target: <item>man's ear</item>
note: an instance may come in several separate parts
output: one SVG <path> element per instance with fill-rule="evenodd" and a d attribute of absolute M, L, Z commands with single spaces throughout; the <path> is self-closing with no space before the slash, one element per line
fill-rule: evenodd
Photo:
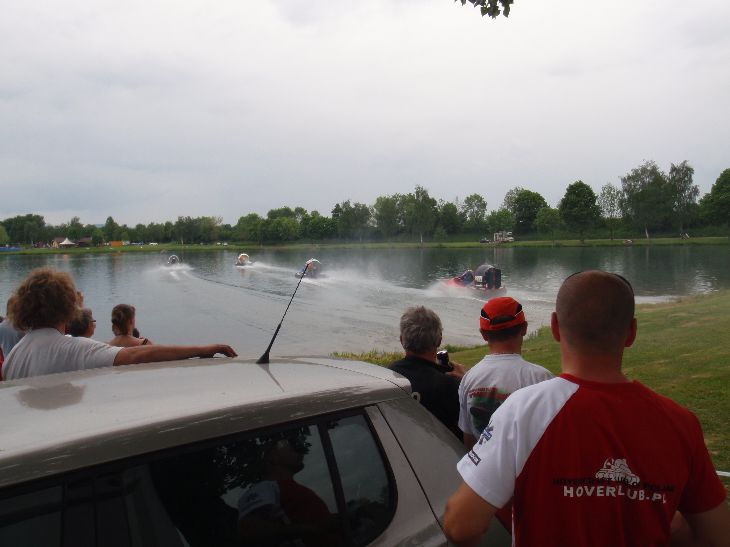
<path fill-rule="evenodd" d="M 526 336 L 528 327 L 528 323 L 529 322 L 525 321 L 522 326 L 521 332 L 521 336 L 523 337 Z"/>
<path fill-rule="evenodd" d="M 556 312 L 552 312 L 551 319 L 551 326 L 550 324 L 552 334 L 555 341 L 560 342 L 561 337 L 560 334 L 558 319 Z"/>
<path fill-rule="evenodd" d="M 638 326 L 636 318 L 632 318 L 631 324 L 627 336 L 624 346 L 628 347 L 632 346 L 636 338 L 637 334 Z"/>
<path fill-rule="evenodd" d="M 479 331 L 481 335 L 484 340 L 484 341 L 488 342 L 487 333 L 487 331 L 480 329 L 479 330 Z"/>

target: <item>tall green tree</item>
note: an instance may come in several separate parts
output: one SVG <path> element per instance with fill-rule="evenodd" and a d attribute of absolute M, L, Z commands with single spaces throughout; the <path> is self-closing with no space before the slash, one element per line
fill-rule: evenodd
<path fill-rule="evenodd" d="M 413 234 L 418 234 L 420 242 L 423 243 L 423 236 L 429 234 L 434 229 L 437 216 L 437 201 L 429 195 L 429 191 L 418 184 L 413 193 L 406 194 L 403 199 L 406 224 L 406 229 Z"/>
<path fill-rule="evenodd" d="M 585 235 L 585 231 L 595 226 L 600 217 L 600 210 L 597 204 L 597 198 L 592 188 L 588 185 L 581 181 L 576 181 L 567 187 L 564 197 L 560 200 L 559 209 L 560 217 L 569 229 L 578 233 L 581 242 L 584 242 Z"/>
<path fill-rule="evenodd" d="M 66 236 L 70 239 L 75 242 L 82 238 L 84 235 L 84 228 L 78 216 L 74 216 L 69 222 L 66 226 Z"/>
<path fill-rule="evenodd" d="M 603 186 L 599 195 L 597 202 L 610 231 L 611 240 L 614 240 L 614 232 L 616 221 L 620 218 L 621 212 L 621 191 L 615 186 L 609 182 Z"/>
<path fill-rule="evenodd" d="M 255 213 L 249 213 L 248 215 L 240 217 L 234 229 L 234 233 L 237 240 L 242 241 L 254 241 L 261 244 L 264 238 L 264 219 L 259 215 Z"/>
<path fill-rule="evenodd" d="M 8 218 L 2 222 L 8 234 L 10 241 L 15 243 L 32 244 L 36 243 L 44 235 L 45 221 L 43 216 L 32 214 L 27 214 Z"/>
<path fill-rule="evenodd" d="M 100 228 L 96 227 L 92 233 L 91 237 L 91 241 L 92 245 L 97 246 L 99 246 L 103 244 L 104 240 L 103 232 Z"/>
<path fill-rule="evenodd" d="M 646 238 L 648 239 L 650 230 L 662 229 L 670 225 L 674 206 L 673 191 L 667 180 L 666 176 L 653 161 L 646 161 L 638 167 L 633 169 L 622 178 L 622 210 L 625 216 L 629 217 L 638 228 L 643 229 Z"/>
<path fill-rule="evenodd" d="M 455 203 L 442 201 L 438 205 L 438 224 L 443 230 L 445 234 L 454 234 L 460 232 L 464 223 L 464 219 Z"/>
<path fill-rule="evenodd" d="M 730 169 L 725 169 L 716 180 L 708 194 L 703 197 L 703 207 L 707 210 L 709 218 L 712 222 L 725 223 L 730 231 Z M 730 232 L 728 237 L 730 238 Z"/>
<path fill-rule="evenodd" d="M 487 217 L 487 227 L 488 233 L 494 233 L 502 231 L 513 231 L 515 226 L 515 219 L 512 213 L 506 208 L 503 207 L 491 212 Z"/>
<path fill-rule="evenodd" d="M 113 217 L 109 216 L 106 221 L 102 230 L 104 234 L 104 237 L 107 242 L 120 240 L 120 229 L 118 224 L 114 221 Z"/>
<path fill-rule="evenodd" d="M 482 233 L 486 228 L 487 204 L 486 200 L 480 194 L 474 193 L 465 198 L 462 207 L 462 213 L 465 218 L 464 229 L 473 233 Z"/>
<path fill-rule="evenodd" d="M 391 237 L 397 233 L 399 229 L 399 211 L 398 196 L 379 196 L 376 200 L 373 206 L 373 218 L 377 231 L 385 238 Z"/>
<path fill-rule="evenodd" d="M 680 234 L 683 234 L 686 226 L 689 223 L 691 214 L 696 204 L 699 193 L 699 187 L 693 183 L 694 167 L 693 169 L 686 160 L 678 165 L 671 164 L 668 176 L 668 183 L 673 194 L 673 209 L 676 221 L 678 222 Z"/>
<path fill-rule="evenodd" d="M 542 208 L 547 206 L 547 202 L 539 193 L 518 187 L 508 192 L 505 198 L 505 205 L 512 214 L 515 220 L 515 230 L 519 233 L 527 233 L 534 230 L 534 224 L 538 211 Z"/>
<path fill-rule="evenodd" d="M 359 238 L 361 241 L 368 228 L 371 217 L 371 212 L 369 207 L 362 203 L 357 203 L 352 204 L 349 199 L 344 202 L 336 204 L 332 211 L 332 217 L 337 223 L 339 236 L 343 238 Z"/>
<path fill-rule="evenodd" d="M 7 245 L 10 241 L 9 235 L 8 234 L 3 224 L 1 222 L 0 224 L 0 245 Z"/>
<path fill-rule="evenodd" d="M 535 222 L 538 232 L 542 234 L 549 234 L 554 241 L 555 239 L 555 232 L 561 227 L 562 223 L 560 212 L 556 209 L 548 207 L 544 207 L 538 211 Z"/>

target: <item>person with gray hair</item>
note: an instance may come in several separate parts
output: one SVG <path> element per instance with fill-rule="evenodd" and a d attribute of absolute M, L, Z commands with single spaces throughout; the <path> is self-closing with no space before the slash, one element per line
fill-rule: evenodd
<path fill-rule="evenodd" d="M 466 371 L 461 364 L 449 361 L 451 370 L 446 370 L 438 363 L 437 352 L 442 340 L 443 329 L 440 318 L 435 312 L 422 306 L 408 308 L 403 314 L 400 320 L 400 341 L 405 351 L 405 357 L 390 364 L 390 369 L 406 377 L 411 382 L 413 398 L 418 401 L 461 440 L 462 434 L 458 426 L 459 410 L 458 390 L 461 379 Z"/>

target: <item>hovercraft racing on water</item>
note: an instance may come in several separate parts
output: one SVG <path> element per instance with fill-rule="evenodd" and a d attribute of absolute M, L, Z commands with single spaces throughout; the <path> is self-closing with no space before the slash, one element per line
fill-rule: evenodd
<path fill-rule="evenodd" d="M 295 275 L 298 279 L 304 276 L 306 271 L 306 277 L 317 278 L 321 274 L 322 266 L 319 260 L 311 257 L 305 264 Z"/>
<path fill-rule="evenodd" d="M 474 271 L 468 269 L 458 276 L 445 280 L 445 284 L 449 286 L 471 288 L 481 290 L 497 290 L 504 289 L 501 282 L 501 270 L 489 264 L 482 264 Z"/>
<path fill-rule="evenodd" d="M 167 261 L 167 265 L 175 265 L 180 263 L 180 259 L 175 255 L 170 255 L 170 256 Z"/>
<path fill-rule="evenodd" d="M 250 259 L 249 255 L 245 253 L 241 253 L 237 258 L 234 264 L 236 267 L 244 267 L 252 265 L 252 261 Z"/>

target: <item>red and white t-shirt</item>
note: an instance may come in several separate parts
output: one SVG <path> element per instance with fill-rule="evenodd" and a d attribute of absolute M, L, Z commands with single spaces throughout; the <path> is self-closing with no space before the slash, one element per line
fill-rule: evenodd
<path fill-rule="evenodd" d="M 512 394 L 495 413 L 472 450 L 458 463 L 458 469 L 466 483 L 487 502 L 499 508 L 513 499 L 513 534 L 515 545 L 583 545 L 587 546 L 668 545 L 670 523 L 676 510 L 686 513 L 699 513 L 714 508 L 725 500 L 725 490 L 716 473 L 704 442 L 700 424 L 691 412 L 637 382 L 610 384 L 586 381 L 564 374 L 558 378 L 527 387 Z"/>

